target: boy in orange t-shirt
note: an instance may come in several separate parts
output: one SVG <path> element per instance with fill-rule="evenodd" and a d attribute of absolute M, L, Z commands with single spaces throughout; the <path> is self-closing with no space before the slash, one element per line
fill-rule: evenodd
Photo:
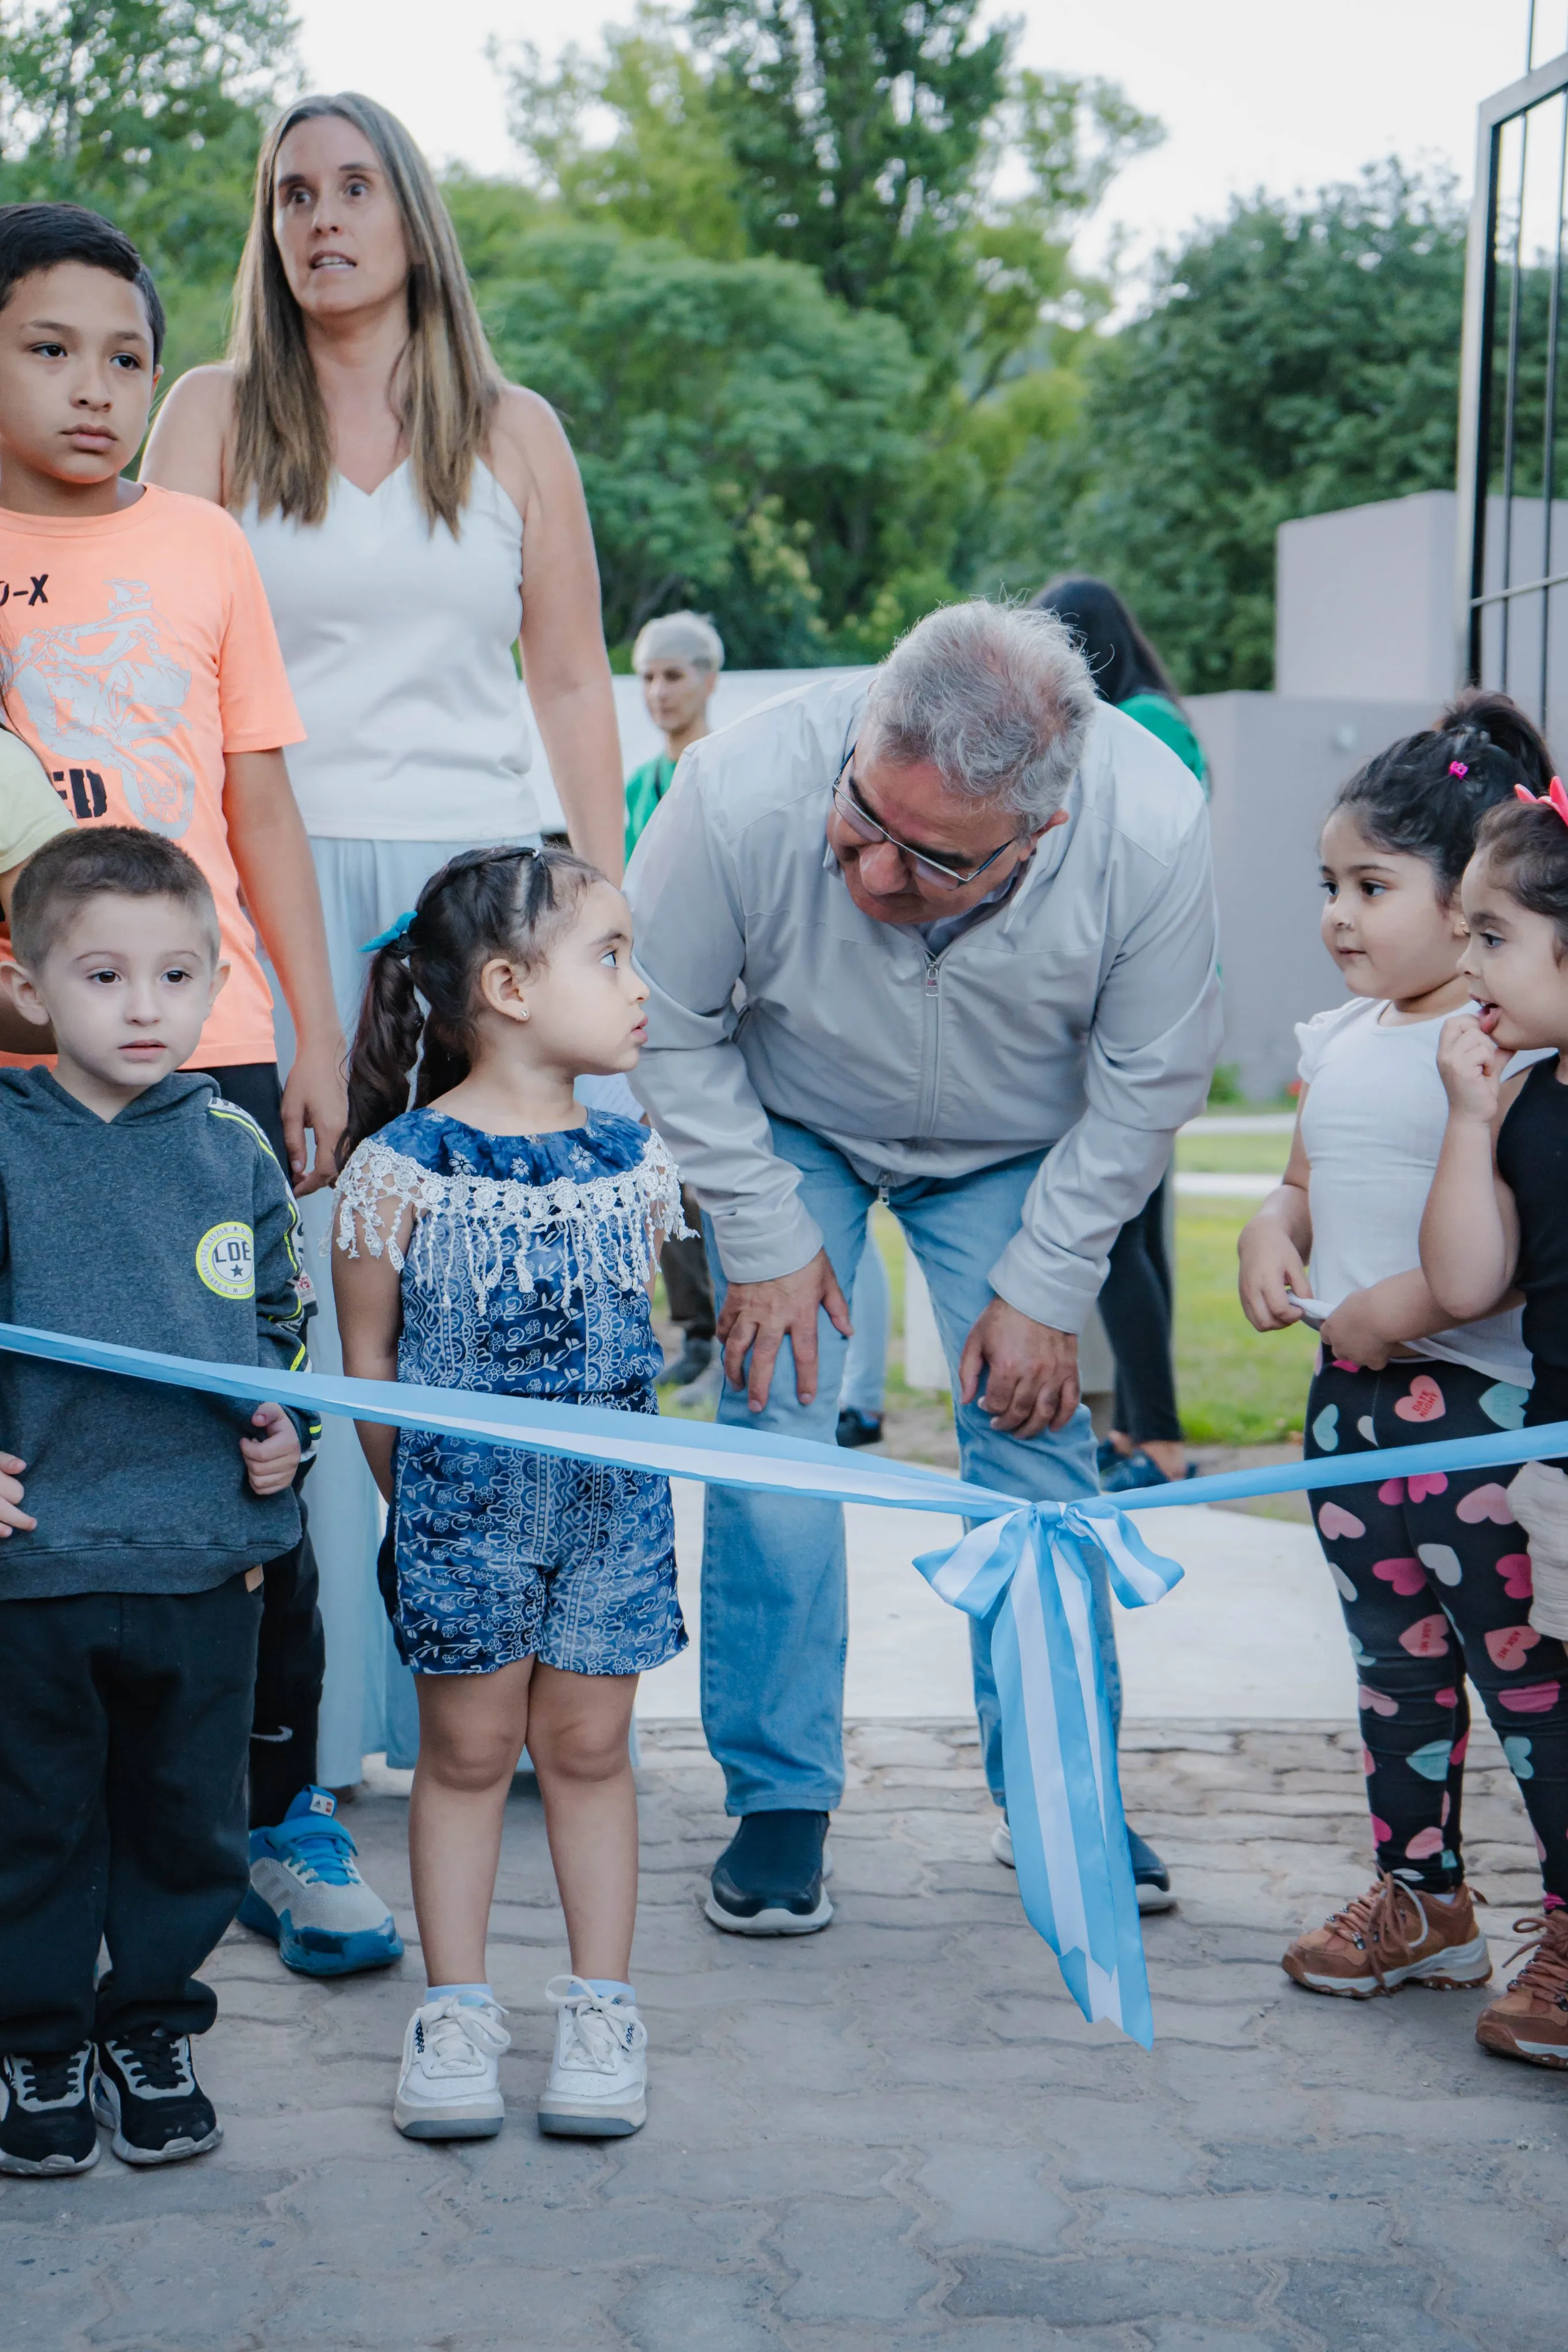
<path fill-rule="evenodd" d="M 347 1115 L 343 1040 L 336 1013 L 319 891 L 281 748 L 303 738 L 263 588 L 243 532 L 211 502 L 124 478 L 146 433 L 165 321 L 157 292 L 133 245 L 102 217 L 71 205 L 0 206 L 0 659 L 5 721 L 34 749 L 77 824 L 131 824 L 178 842 L 201 867 L 215 899 L 227 979 L 191 1061 L 255 1118 L 301 1193 L 330 1181 Z M 313 1781 L 324 1647 L 309 1538 L 267 1568 L 250 1774 L 252 1824 L 324 1831 L 334 1803 Z M 384 1963 L 401 1951 L 389 1914 L 380 1938 L 362 1933 L 367 1889 L 334 1865 L 299 1874 L 330 1910 L 318 1882 L 338 1883 L 359 1931 L 339 1953 L 324 1914 L 313 1973 Z M 270 994 L 257 957 L 254 921 L 287 998 L 299 1045 L 287 1087 L 279 1091 Z M 308 1171 L 305 1129 L 315 1133 L 315 1170 Z"/>

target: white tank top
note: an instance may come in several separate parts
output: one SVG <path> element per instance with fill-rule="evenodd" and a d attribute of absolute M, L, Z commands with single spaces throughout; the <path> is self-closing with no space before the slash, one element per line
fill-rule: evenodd
<path fill-rule="evenodd" d="M 325 520 L 316 527 L 258 513 L 253 499 L 238 517 L 260 570 L 308 740 L 287 751 L 287 766 L 308 833 L 317 837 L 477 844 L 526 837 L 538 831 L 534 800 L 527 778 L 531 737 L 512 650 L 521 625 L 521 516 L 487 466 L 476 463 L 458 539 L 442 522 L 430 529 L 406 459 L 370 495 L 335 475 Z"/>
<path fill-rule="evenodd" d="M 1446 1014 L 1417 1023 L 1384 1024 L 1385 1001 L 1358 998 L 1297 1025 L 1301 1078 L 1308 1090 L 1300 1123 L 1310 1166 L 1312 1294 L 1333 1307 L 1357 1289 L 1418 1266 L 1420 1223 L 1444 1137 L 1448 1106 L 1435 1058 Z M 1523 1391 L 1532 1383 L 1532 1370 L 1516 1308 L 1411 1342 L 1415 1354 L 1464 1364 Z"/>

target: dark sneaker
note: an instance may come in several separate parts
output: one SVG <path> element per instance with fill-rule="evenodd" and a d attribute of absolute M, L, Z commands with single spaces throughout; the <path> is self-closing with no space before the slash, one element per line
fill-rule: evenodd
<path fill-rule="evenodd" d="M 1130 1454 L 1117 1455 L 1111 1467 L 1101 1469 L 1101 1492 L 1108 1494 L 1155 1487 L 1171 1482 L 1151 1456 L 1141 1449 L 1134 1449 Z M 1189 1461 L 1182 1474 L 1183 1480 L 1197 1476 L 1197 1464 Z"/>
<path fill-rule="evenodd" d="M 112 2150 L 122 2161 L 134 2166 L 151 2166 L 185 2159 L 214 2148 L 223 2137 L 214 2109 L 194 2078 L 188 2038 L 157 2027 L 121 2039 L 112 2036 L 98 2043 L 98 2068 L 91 2093 L 97 2119 L 112 2131 Z"/>
<path fill-rule="evenodd" d="M 10 2053 L 0 2056 L 0 2172 L 20 2175 L 54 2175 L 83 2172 L 99 2160 L 99 2148 L 87 2080 L 94 2051 L 90 2043 L 68 2053 Z"/>
<path fill-rule="evenodd" d="M 832 1869 L 825 1841 L 829 1817 L 824 1811 L 782 1811 L 747 1815 L 715 1867 L 705 1907 L 707 1917 L 723 1930 L 744 1935 L 772 1936 L 808 1934 L 825 1927 L 834 1915 L 822 1884 Z"/>
<path fill-rule="evenodd" d="M 844 1408 L 839 1412 L 836 1429 L 836 1443 L 841 1448 L 854 1448 L 879 1443 L 883 1435 L 883 1423 L 881 1416 L 870 1416 L 854 1408 Z"/>
<path fill-rule="evenodd" d="M 695 1338 L 686 1333 L 680 1355 L 668 1360 L 658 1376 L 659 1384 L 685 1387 L 695 1382 L 707 1370 L 715 1357 L 716 1342 L 711 1339 Z"/>
<path fill-rule="evenodd" d="M 1141 1912 L 1163 1911 L 1174 1906 L 1176 1900 L 1165 1865 L 1148 1843 L 1129 1829 L 1127 1834 L 1138 1906 Z M 1010 1827 L 1005 1816 L 993 1831 L 989 1845 L 996 1859 L 1010 1868 L 1016 1867 Z"/>
<path fill-rule="evenodd" d="M 1174 1906 L 1176 1898 L 1172 1892 L 1168 1872 L 1158 1855 L 1149 1843 L 1129 1827 L 1127 1833 L 1138 1906 L 1141 1912 L 1159 1912 Z"/>

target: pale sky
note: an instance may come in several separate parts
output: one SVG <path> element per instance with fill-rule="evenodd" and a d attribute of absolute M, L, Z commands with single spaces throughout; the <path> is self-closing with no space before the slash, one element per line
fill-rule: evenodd
<path fill-rule="evenodd" d="M 1040 66 L 1112 78 L 1168 127 L 1166 145 L 1129 168 L 1109 195 L 1100 233 L 1120 226 L 1134 257 L 1174 239 L 1195 219 L 1221 215 L 1232 193 L 1311 189 L 1387 155 L 1452 164 L 1468 193 L 1472 177 L 1477 102 L 1523 71 L 1529 0 L 1008 0 L 1004 12 L 1024 17 L 1023 57 Z M 570 13 L 536 0 L 298 0 L 304 62 L 313 88 L 360 88 L 399 112 L 435 162 L 459 160 L 484 173 L 506 173 L 517 166 L 507 138 L 501 85 L 484 56 L 487 37 L 530 38 L 549 56 L 569 37 L 591 46 L 598 25 L 626 19 L 631 7 L 592 0 Z M 1568 45 L 1568 0 L 1538 0 L 1536 61 Z"/>

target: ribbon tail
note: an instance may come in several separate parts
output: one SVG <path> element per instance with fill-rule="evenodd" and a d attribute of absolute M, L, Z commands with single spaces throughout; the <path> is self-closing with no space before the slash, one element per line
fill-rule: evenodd
<path fill-rule="evenodd" d="M 1086 1539 L 1066 1517 L 1035 1511 L 1026 1554 L 998 1603 L 992 1629 L 992 1661 L 1000 1706 L 1008 1810 L 1020 1896 L 1031 1924 L 1058 1956 L 1065 1983 L 1086 2019 L 1109 2018 L 1145 2048 L 1152 2047 L 1153 2022 L 1140 1922 L 1118 1780 L 1114 1737 L 1097 1640 Z"/>

